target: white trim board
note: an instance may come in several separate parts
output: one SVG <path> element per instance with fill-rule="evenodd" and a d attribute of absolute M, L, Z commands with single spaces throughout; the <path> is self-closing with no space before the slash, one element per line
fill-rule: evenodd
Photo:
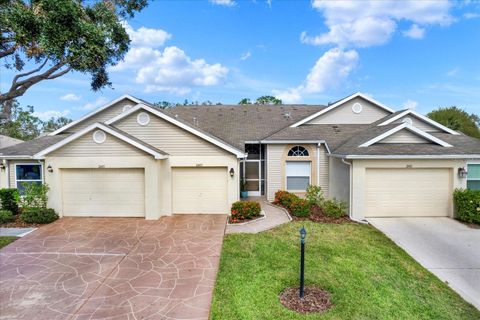
<path fill-rule="evenodd" d="M 315 118 L 330 111 L 347 102 L 355 98 L 360 97 L 366 100 L 391 113 L 394 113 L 394 110 L 388 107 L 372 98 L 367 96 L 362 93 L 358 92 L 356 93 L 351 95 L 335 103 L 320 111 L 301 120 L 289 126 L 292 127 L 297 127 L 305 123 L 310 121 Z"/>
<path fill-rule="evenodd" d="M 211 143 L 231 153 L 235 154 L 238 158 L 242 158 L 246 157 L 246 154 L 238 149 L 231 146 L 202 132 L 184 123 L 179 121 L 164 113 L 156 109 L 146 105 L 141 103 L 134 107 L 120 114 L 105 122 L 108 126 L 116 122 L 141 109 L 149 112 L 168 122 L 181 128 Z"/>
<path fill-rule="evenodd" d="M 405 129 L 426 139 L 431 141 L 444 147 L 454 147 L 443 140 L 437 138 L 432 135 L 417 128 L 407 123 L 403 123 L 384 133 L 358 146 L 361 147 L 368 147 L 388 137 L 401 130 Z"/>
<path fill-rule="evenodd" d="M 83 121 L 104 110 L 121 101 L 125 99 L 128 99 L 138 104 L 143 102 L 140 100 L 136 98 L 129 95 L 122 95 L 121 97 L 117 98 L 102 106 L 85 115 L 77 120 L 73 121 L 66 125 L 48 134 L 49 135 L 51 136 L 56 135 L 77 124 Z"/>
<path fill-rule="evenodd" d="M 459 133 L 433 120 L 410 109 L 408 109 L 391 118 L 379 124 L 379 126 L 382 126 L 390 124 L 403 117 L 407 115 L 412 115 L 427 123 L 440 129 L 448 133 L 455 135 L 459 135 Z"/>
<path fill-rule="evenodd" d="M 169 156 L 160 153 L 129 138 L 103 124 L 99 123 L 95 123 L 80 131 L 73 134 L 69 136 L 57 143 L 39 152 L 32 157 L 35 159 L 42 159 L 48 154 L 60 148 L 84 135 L 89 132 L 95 129 L 100 129 L 133 146 L 155 157 L 155 159 L 165 159 Z"/>

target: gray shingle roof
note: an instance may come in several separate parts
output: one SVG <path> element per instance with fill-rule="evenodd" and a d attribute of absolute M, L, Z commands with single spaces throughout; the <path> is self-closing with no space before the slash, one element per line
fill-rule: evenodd
<path fill-rule="evenodd" d="M 241 150 L 244 150 L 245 141 L 257 141 L 267 137 L 280 130 L 306 117 L 319 111 L 326 107 L 319 105 L 312 106 L 300 105 L 214 105 L 212 106 L 179 106 L 164 110 L 164 112 L 174 117 L 179 118 L 193 126 L 208 132 L 235 147 Z"/>
<path fill-rule="evenodd" d="M 28 141 L 23 142 L 6 148 L 0 149 L 0 156 L 8 155 L 9 156 L 31 156 L 52 145 L 62 140 L 71 134 L 58 134 L 60 135 L 51 136 L 47 135 Z"/>

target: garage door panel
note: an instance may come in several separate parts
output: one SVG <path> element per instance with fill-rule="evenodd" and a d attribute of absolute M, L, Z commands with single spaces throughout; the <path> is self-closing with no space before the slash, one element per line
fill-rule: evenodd
<path fill-rule="evenodd" d="M 64 169 L 62 172 L 63 211 L 65 216 L 110 216 L 141 217 L 145 216 L 145 212 L 144 173 L 144 169 Z"/>
<path fill-rule="evenodd" d="M 226 168 L 173 168 L 172 174 L 173 212 L 175 214 L 199 213 L 210 214 L 218 213 L 223 214 L 227 213 L 227 182 L 228 177 Z"/>
<path fill-rule="evenodd" d="M 366 184 L 365 217 L 398 216 L 448 216 L 451 209 L 451 169 L 441 168 L 401 169 L 384 169 L 370 168 L 366 170 Z"/>

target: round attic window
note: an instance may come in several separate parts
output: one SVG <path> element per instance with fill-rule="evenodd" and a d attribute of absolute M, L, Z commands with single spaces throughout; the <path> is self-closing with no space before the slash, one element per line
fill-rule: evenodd
<path fill-rule="evenodd" d="M 128 104 L 123 107 L 123 111 L 121 112 L 125 112 L 132 108 L 133 106 L 129 104 Z"/>
<path fill-rule="evenodd" d="M 142 112 L 138 114 L 137 119 L 137 123 L 142 126 L 147 126 L 150 121 L 150 117 L 147 113 L 143 112 Z"/>
<path fill-rule="evenodd" d="M 98 143 L 99 144 L 104 143 L 106 140 L 106 135 L 104 131 L 100 130 L 95 130 L 93 134 L 93 138 L 94 142 Z"/>
<path fill-rule="evenodd" d="M 407 117 L 408 118 L 405 118 L 401 121 L 404 123 L 408 123 L 406 124 L 411 125 L 413 124 L 413 120 L 411 118 Z"/>
<path fill-rule="evenodd" d="M 361 104 L 357 102 L 358 103 L 354 103 L 352 107 L 352 111 L 357 114 L 361 113 L 363 108 Z"/>

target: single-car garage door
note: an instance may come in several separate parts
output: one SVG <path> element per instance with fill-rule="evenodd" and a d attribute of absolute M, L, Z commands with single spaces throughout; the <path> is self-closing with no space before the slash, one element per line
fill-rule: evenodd
<path fill-rule="evenodd" d="M 129 169 L 62 169 L 62 190 L 63 212 L 64 216 L 86 216 L 109 217 L 119 216 L 122 217 L 141 217 L 145 216 L 144 169 Z"/>
<path fill-rule="evenodd" d="M 227 214 L 227 180 L 228 182 L 227 168 L 173 168 L 172 172 L 173 214 L 186 214 L 197 213 L 212 214 L 216 213 L 223 214 Z"/>
<path fill-rule="evenodd" d="M 450 169 L 438 168 L 424 168 L 412 169 L 408 168 L 398 169 L 381 168 L 383 169 L 372 168 L 366 170 L 366 184 L 365 217 L 439 216 L 448 216 L 451 210 L 452 186 L 452 175 Z"/>

